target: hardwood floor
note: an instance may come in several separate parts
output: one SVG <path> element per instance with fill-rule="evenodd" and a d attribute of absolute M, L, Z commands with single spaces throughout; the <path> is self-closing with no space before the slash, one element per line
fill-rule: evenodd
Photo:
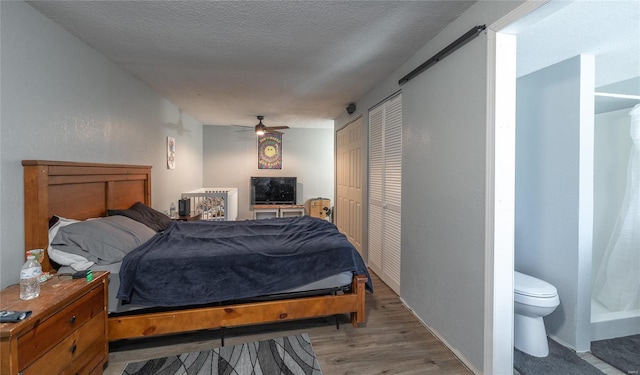
<path fill-rule="evenodd" d="M 472 374 L 454 355 L 451 351 L 429 332 L 400 301 L 398 296 L 373 273 L 374 293 L 366 295 L 367 321 L 366 325 L 356 329 L 352 327 L 346 315 L 339 317 L 340 328 L 336 330 L 335 317 L 257 326 L 228 329 L 225 332 L 225 346 L 306 332 L 310 338 L 324 375 L 355 374 Z M 220 331 L 214 330 L 142 340 L 135 340 L 111 343 L 109 361 L 104 375 L 119 375 L 129 361 L 137 361 L 189 352 L 207 350 L 220 346 Z"/>

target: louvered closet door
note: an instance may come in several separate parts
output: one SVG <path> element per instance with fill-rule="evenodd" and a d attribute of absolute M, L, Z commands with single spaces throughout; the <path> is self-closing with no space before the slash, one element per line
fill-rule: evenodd
<path fill-rule="evenodd" d="M 383 214 L 384 218 L 383 255 L 383 272 L 387 279 L 390 287 L 399 294 L 400 290 L 401 234 L 401 204 L 402 140 L 402 106 L 401 95 L 386 103 L 385 108 L 384 137 L 384 193 Z"/>
<path fill-rule="evenodd" d="M 373 271 L 396 292 L 400 294 L 401 250 L 401 208 L 402 154 L 402 102 L 400 94 L 370 111 L 370 124 L 369 165 L 370 169 L 369 184 L 369 262 Z"/>
<path fill-rule="evenodd" d="M 369 116 L 369 206 L 368 243 L 368 258 L 370 267 L 377 275 L 382 276 L 382 239 L 383 225 L 382 221 L 383 185 L 383 106 L 381 105 L 370 111 Z"/>

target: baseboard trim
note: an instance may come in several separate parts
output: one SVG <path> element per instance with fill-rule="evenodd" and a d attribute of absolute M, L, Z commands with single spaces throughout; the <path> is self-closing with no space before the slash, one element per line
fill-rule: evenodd
<path fill-rule="evenodd" d="M 455 348 L 451 345 L 434 329 L 423 321 L 415 312 L 406 302 L 402 297 L 399 297 L 400 301 L 422 325 L 444 345 L 449 349 L 458 360 L 474 374 L 481 374 L 483 373 L 470 363 L 466 357 Z"/>

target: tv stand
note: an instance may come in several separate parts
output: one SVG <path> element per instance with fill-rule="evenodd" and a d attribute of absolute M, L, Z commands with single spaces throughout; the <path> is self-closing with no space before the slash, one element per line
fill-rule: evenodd
<path fill-rule="evenodd" d="M 303 205 L 253 205 L 253 219 L 281 218 L 290 217 L 297 217 L 305 215 L 305 209 Z"/>

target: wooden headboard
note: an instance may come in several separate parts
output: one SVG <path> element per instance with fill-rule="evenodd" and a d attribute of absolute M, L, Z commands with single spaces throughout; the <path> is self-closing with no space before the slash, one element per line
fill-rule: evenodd
<path fill-rule="evenodd" d="M 46 249 L 48 245 L 48 221 L 54 215 L 61 216 L 66 218 L 82 220 L 89 218 L 106 216 L 108 209 L 126 209 L 138 201 L 151 206 L 151 166 L 109 164 L 31 160 L 23 160 L 24 177 L 25 251 L 39 248 Z M 46 250 L 42 264 L 43 272 L 52 269 Z"/>

